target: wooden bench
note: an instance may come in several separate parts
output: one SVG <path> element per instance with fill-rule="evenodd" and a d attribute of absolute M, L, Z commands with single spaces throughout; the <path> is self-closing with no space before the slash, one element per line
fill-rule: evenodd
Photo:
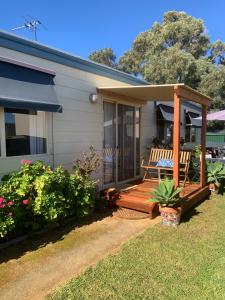
<path fill-rule="evenodd" d="M 174 175 L 170 172 L 174 170 L 173 169 L 172 167 L 165 167 L 157 166 L 158 161 L 162 159 L 169 160 L 173 160 L 173 150 L 167 149 L 165 149 L 151 148 L 149 158 L 147 164 L 144 163 L 144 160 L 142 160 L 141 167 L 145 170 L 143 180 L 152 180 L 147 178 L 149 174 L 150 175 L 151 171 L 157 171 L 158 173 L 158 179 L 161 180 L 161 175 L 167 176 L 171 176 Z M 192 152 L 191 150 L 183 150 L 181 151 L 180 152 L 180 177 L 184 177 L 183 183 L 184 187 L 188 179 L 189 183 L 190 181 L 188 175 L 190 164 Z"/>

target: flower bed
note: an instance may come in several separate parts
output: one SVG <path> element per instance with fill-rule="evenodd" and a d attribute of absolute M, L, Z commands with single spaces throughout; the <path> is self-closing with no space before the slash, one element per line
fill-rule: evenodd
<path fill-rule="evenodd" d="M 20 170 L 11 173 L 3 177 L 0 186 L 0 237 L 2 242 L 30 232 L 39 230 L 55 222 L 59 222 L 64 219 L 70 216 L 77 216 L 81 217 L 88 214 L 94 206 L 94 195 L 95 183 L 86 175 L 81 174 L 76 168 L 73 173 L 69 174 L 64 168 L 60 166 L 54 169 L 40 161 L 33 162 L 26 160 L 22 160 Z"/>

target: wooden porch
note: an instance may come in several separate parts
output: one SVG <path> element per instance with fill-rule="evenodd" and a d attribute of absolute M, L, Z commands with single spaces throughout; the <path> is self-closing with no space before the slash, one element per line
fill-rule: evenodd
<path fill-rule="evenodd" d="M 160 179 L 160 172 L 158 164 L 161 158 L 172 159 L 172 167 L 169 168 L 172 172 L 175 188 L 181 186 L 181 171 L 185 173 L 184 186 L 180 195 L 180 205 L 182 214 L 190 208 L 206 198 L 209 194 L 209 189 L 206 180 L 206 162 L 205 158 L 206 152 L 206 118 L 207 110 L 211 103 L 212 99 L 187 86 L 184 84 L 165 84 L 163 85 L 127 86 L 103 87 L 97 88 L 97 92 L 104 97 L 112 99 L 119 99 L 125 101 L 134 101 L 143 104 L 149 101 L 173 101 L 174 110 L 173 127 L 173 149 L 169 151 L 169 157 L 164 156 L 149 158 L 149 165 L 142 165 L 147 173 L 149 169 L 157 167 L 159 174 L 159 181 Z M 188 158 L 188 164 L 182 159 L 186 154 L 182 151 L 180 143 L 181 133 L 181 110 L 182 102 L 195 102 L 201 109 L 201 115 L 202 119 L 201 126 L 201 136 L 200 175 L 200 184 L 195 184 L 190 182 L 185 185 L 188 173 L 188 166 L 190 160 Z M 146 180 L 138 185 L 134 186 L 128 190 L 122 191 L 121 196 L 115 203 L 119 206 L 149 213 L 151 218 L 157 213 L 158 206 L 154 203 L 147 200 L 151 197 L 149 194 L 158 183 L 158 181 L 153 181 L 151 177 L 149 181 Z M 167 171 L 168 167 L 162 168 Z M 184 165 L 188 165 L 185 170 Z M 154 162 L 154 166 L 150 165 Z M 144 179 L 146 179 L 146 175 L 145 173 Z"/>
<path fill-rule="evenodd" d="M 158 184 L 158 180 L 153 180 L 151 181 L 146 181 L 133 185 L 128 188 L 121 191 L 120 198 L 116 202 L 117 206 L 132 209 L 143 212 L 148 213 L 150 218 L 153 218 L 159 214 L 158 210 L 158 206 L 156 203 L 148 201 L 152 196 L 150 195 L 152 191 Z M 193 207 L 199 202 L 200 202 L 209 196 L 209 190 L 208 186 L 201 188 L 200 184 L 190 183 L 185 185 L 180 195 L 181 201 L 181 214 L 185 213 L 188 210 Z"/>

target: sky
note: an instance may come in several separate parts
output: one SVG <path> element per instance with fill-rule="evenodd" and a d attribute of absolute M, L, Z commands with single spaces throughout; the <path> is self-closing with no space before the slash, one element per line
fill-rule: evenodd
<path fill-rule="evenodd" d="M 42 43 L 65 51 L 86 58 L 90 52 L 100 48 L 111 47 L 118 57 L 131 47 L 132 42 L 139 33 L 150 28 L 155 21 L 161 22 L 164 13 L 171 10 L 184 11 L 197 18 L 203 19 L 208 33 L 213 41 L 218 39 L 225 41 L 225 0 L 181 0 L 115 0 L 111 1 L 103 0 L 41 0 L 12 0 L 10 1 L 2 0 L 0 14 L 0 29 L 5 30 L 26 38 L 33 39 L 33 33 L 25 30 L 11 31 L 11 29 L 24 24 L 24 17 L 28 19 L 31 17 L 39 19 L 47 28 L 40 27 L 38 34 L 38 41 Z"/>

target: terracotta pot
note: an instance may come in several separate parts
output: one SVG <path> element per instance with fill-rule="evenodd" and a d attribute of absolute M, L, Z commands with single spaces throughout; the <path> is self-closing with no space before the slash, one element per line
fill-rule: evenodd
<path fill-rule="evenodd" d="M 213 182 L 209 184 L 209 188 L 211 192 L 211 194 L 218 194 L 219 188 L 220 187 L 216 186 L 214 182 Z"/>
<path fill-rule="evenodd" d="M 181 209 L 180 207 L 176 208 L 166 207 L 160 207 L 159 210 L 161 214 L 162 220 L 162 224 L 164 225 L 176 227 L 180 223 Z"/>

